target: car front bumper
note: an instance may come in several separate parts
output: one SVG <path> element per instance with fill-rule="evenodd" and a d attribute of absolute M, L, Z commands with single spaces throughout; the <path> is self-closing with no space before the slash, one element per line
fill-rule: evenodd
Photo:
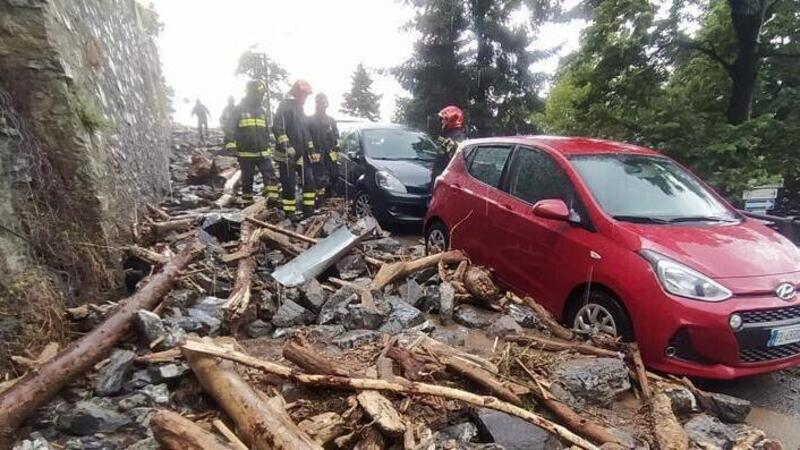
<path fill-rule="evenodd" d="M 384 191 L 379 189 L 374 194 L 372 201 L 373 213 L 379 221 L 391 223 L 422 223 L 425 217 L 430 199 L 430 194 L 422 194 L 408 193 L 404 194 Z"/>

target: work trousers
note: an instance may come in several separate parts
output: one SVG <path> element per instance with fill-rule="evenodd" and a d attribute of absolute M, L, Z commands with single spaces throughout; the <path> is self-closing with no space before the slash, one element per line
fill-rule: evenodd
<path fill-rule="evenodd" d="M 208 125 L 207 118 L 198 118 L 198 126 L 197 124 L 199 140 L 201 141 L 205 141 L 208 137 Z"/>
<path fill-rule="evenodd" d="M 277 200 L 279 188 L 275 175 L 271 159 L 263 157 L 238 157 L 241 172 L 242 194 L 242 203 L 248 205 L 253 203 L 253 190 L 255 171 L 257 170 L 261 173 L 263 181 L 265 187 L 263 193 L 267 199 Z"/>
<path fill-rule="evenodd" d="M 302 213 L 307 216 L 313 214 L 316 204 L 316 191 L 317 187 L 314 170 L 307 157 L 301 159 L 295 158 L 288 158 L 288 162 L 278 162 L 279 172 L 282 191 L 281 197 L 283 210 L 288 217 L 297 214 L 297 200 L 296 195 L 297 177 L 298 171 L 300 176 L 300 184 L 302 188 Z"/>

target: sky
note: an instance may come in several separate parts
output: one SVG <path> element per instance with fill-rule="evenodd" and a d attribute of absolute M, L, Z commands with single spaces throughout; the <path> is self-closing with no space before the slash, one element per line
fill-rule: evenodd
<path fill-rule="evenodd" d="M 257 45 L 288 70 L 291 80 L 302 78 L 308 80 L 316 92 L 326 92 L 332 104 L 329 112 L 336 118 L 343 94 L 349 90 L 354 69 L 362 61 L 374 78 L 373 91 L 382 95 L 381 114 L 383 120 L 391 120 L 395 98 L 406 94 L 391 75 L 381 75 L 378 70 L 397 66 L 411 56 L 415 37 L 413 31 L 405 31 L 401 29 L 413 16 L 413 9 L 396 0 L 152 0 L 164 27 L 158 38 L 159 49 L 166 81 L 175 91 L 174 120 L 187 124 L 195 123 L 190 112 L 197 97 L 209 108 L 214 119 L 218 118 L 229 94 L 239 98 L 243 95 L 246 77 L 234 75 L 239 56 L 251 46 Z M 548 47 L 562 44 L 560 55 L 576 49 L 582 24 L 551 25 L 542 30 L 537 46 Z M 552 72 L 557 68 L 558 56 L 538 63 L 534 69 Z M 312 113 L 313 105 L 309 100 L 306 105 L 307 112 Z"/>

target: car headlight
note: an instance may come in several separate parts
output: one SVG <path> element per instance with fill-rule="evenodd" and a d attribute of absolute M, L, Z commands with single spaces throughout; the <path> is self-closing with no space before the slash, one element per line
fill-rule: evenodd
<path fill-rule="evenodd" d="M 407 192 L 406 188 L 398 178 L 389 172 L 385 171 L 378 171 L 375 175 L 376 184 L 381 188 L 388 191 L 392 192 L 405 193 Z"/>
<path fill-rule="evenodd" d="M 641 250 L 640 254 L 651 263 L 663 288 L 669 293 L 686 298 L 710 302 L 718 302 L 728 299 L 733 295 L 731 291 L 717 282 L 702 274 L 659 253 L 649 250 Z"/>

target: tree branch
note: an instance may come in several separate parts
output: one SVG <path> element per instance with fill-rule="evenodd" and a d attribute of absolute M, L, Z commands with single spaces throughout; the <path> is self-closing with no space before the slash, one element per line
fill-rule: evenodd
<path fill-rule="evenodd" d="M 686 39 L 688 40 L 679 40 L 678 45 L 685 49 L 697 51 L 704 54 L 719 63 L 726 71 L 729 75 L 733 76 L 733 68 L 732 64 L 723 58 L 716 50 L 713 46 L 707 47 L 699 42 Z"/>
<path fill-rule="evenodd" d="M 758 54 L 760 57 L 787 58 L 800 58 L 800 51 L 795 51 L 783 52 L 773 47 L 766 46 L 762 46 L 759 50 Z"/>

